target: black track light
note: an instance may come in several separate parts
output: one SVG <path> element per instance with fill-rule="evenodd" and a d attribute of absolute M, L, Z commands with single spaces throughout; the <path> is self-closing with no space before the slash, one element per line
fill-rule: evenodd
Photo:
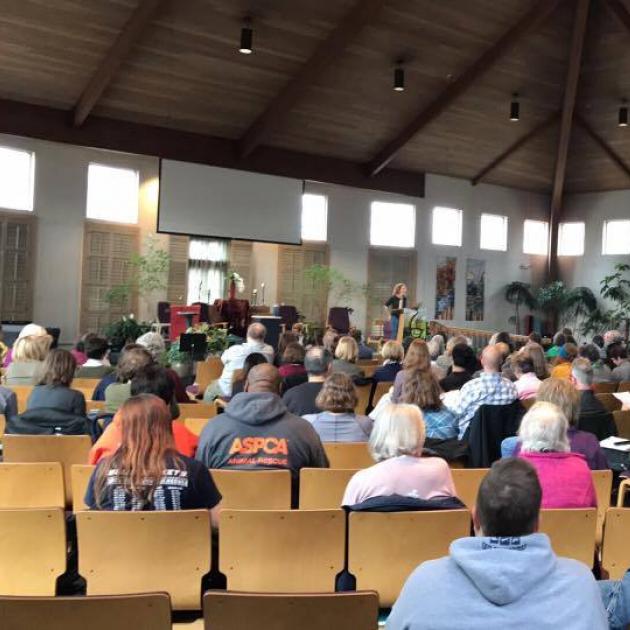
<path fill-rule="evenodd" d="M 510 115 L 509 120 L 513 122 L 518 122 L 520 118 L 520 103 L 518 99 L 518 93 L 513 93 L 512 98 L 510 105 Z"/>
<path fill-rule="evenodd" d="M 393 90 L 400 92 L 404 91 L 405 87 L 405 73 L 404 68 L 402 62 L 398 61 L 394 71 L 394 81 Z"/>
<path fill-rule="evenodd" d="M 618 126 L 623 127 L 628 126 L 628 110 L 627 103 L 626 99 L 622 99 L 621 105 L 619 109 L 618 116 Z"/>
<path fill-rule="evenodd" d="M 239 52 L 243 54 L 251 54 L 253 51 L 253 32 L 251 24 L 251 18 L 248 17 L 244 19 L 243 24 L 241 31 L 240 41 Z"/>

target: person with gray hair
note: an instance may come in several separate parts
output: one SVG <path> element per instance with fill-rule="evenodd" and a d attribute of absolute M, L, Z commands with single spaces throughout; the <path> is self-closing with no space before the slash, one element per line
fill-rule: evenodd
<path fill-rule="evenodd" d="M 283 401 L 291 413 L 301 416 L 320 413 L 320 408 L 316 405 L 316 400 L 331 369 L 333 357 L 330 351 L 324 347 L 316 346 L 309 349 L 306 353 L 304 363 L 308 378 L 307 382 L 290 388 L 283 396 Z"/>
<path fill-rule="evenodd" d="M 584 508 L 597 507 L 597 501 L 591 474 L 584 455 L 570 451 L 570 442 L 567 434 L 569 423 L 561 408 L 549 402 L 536 402 L 523 417 L 519 431 L 521 450 L 518 456 L 532 464 L 537 471 L 543 494 L 542 501 L 542 508 Z"/>
<path fill-rule="evenodd" d="M 574 360 L 572 364 L 571 378 L 570 379 L 575 388 L 580 393 L 580 406 L 579 415 L 588 414 L 606 414 L 607 410 L 596 396 L 593 388 L 594 376 L 594 371 L 591 363 L 588 358 L 580 357 Z"/>
<path fill-rule="evenodd" d="M 593 383 L 612 382 L 613 380 L 611 369 L 605 364 L 601 356 L 600 351 L 595 344 L 586 344 L 579 349 L 579 356 L 588 359 L 591 363 L 593 371 Z"/>

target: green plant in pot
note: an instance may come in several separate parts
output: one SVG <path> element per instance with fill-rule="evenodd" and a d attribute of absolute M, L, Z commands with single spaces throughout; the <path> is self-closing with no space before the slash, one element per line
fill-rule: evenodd
<path fill-rule="evenodd" d="M 521 322 L 520 307 L 523 306 L 533 310 L 536 306 L 536 299 L 532 293 L 530 284 L 518 281 L 514 281 L 507 285 L 505 289 L 505 298 L 508 303 L 513 304 L 515 308 L 515 312 L 514 316 L 510 317 L 510 322 L 515 323 L 515 333 L 520 335 L 520 326 Z"/>
<path fill-rule="evenodd" d="M 113 322 L 105 327 L 104 332 L 105 336 L 109 340 L 111 347 L 114 352 L 119 352 L 126 344 L 135 342 L 137 338 L 150 330 L 151 326 L 148 322 L 139 322 L 135 319 L 133 313 L 128 316 L 124 316 L 120 319 Z"/>
<path fill-rule="evenodd" d="M 169 348 L 162 356 L 161 363 L 166 367 L 172 368 L 178 375 L 182 379 L 186 379 L 192 376 L 193 372 L 193 362 L 190 352 L 180 351 L 179 346 L 179 342 L 173 342 Z"/>

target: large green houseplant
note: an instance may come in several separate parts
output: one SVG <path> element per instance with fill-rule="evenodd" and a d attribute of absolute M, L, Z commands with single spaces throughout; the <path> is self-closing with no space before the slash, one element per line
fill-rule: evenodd
<path fill-rule="evenodd" d="M 531 290 L 531 284 L 518 281 L 513 281 L 505 287 L 505 298 L 508 303 L 514 305 L 515 313 L 509 320 L 515 324 L 515 333 L 520 335 L 521 329 L 521 317 L 520 310 L 523 305 L 531 310 L 536 308 L 536 300 Z"/>

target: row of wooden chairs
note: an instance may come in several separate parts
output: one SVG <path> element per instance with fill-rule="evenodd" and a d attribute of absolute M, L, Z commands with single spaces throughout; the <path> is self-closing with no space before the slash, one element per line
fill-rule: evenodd
<path fill-rule="evenodd" d="M 226 576 L 228 590 L 270 592 L 333 592 L 336 577 L 344 568 L 356 578 L 356 589 L 377 591 L 382 608 L 393 605 L 407 576 L 419 563 L 446 555 L 453 540 L 470 535 L 471 515 L 467 509 L 438 511 L 385 513 L 361 512 L 347 514 L 340 510 L 223 510 L 221 517 L 219 544 L 219 570 Z M 199 610 L 202 577 L 210 571 L 212 558 L 209 512 L 202 510 L 175 512 L 80 512 L 76 514 L 79 572 L 87 581 L 87 595 L 107 595 L 161 591 L 170 593 L 175 610 Z M 39 509 L 31 510 L 0 510 L 0 595 L 54 595 L 56 578 L 66 570 L 65 518 L 62 509 Z M 556 554 L 593 565 L 596 547 L 596 509 L 578 510 L 542 510 L 540 530 L 548 535 Z M 626 534 L 630 525 L 630 509 L 608 509 L 602 549 L 602 565 L 612 579 L 619 579 L 630 565 L 630 551 Z"/>

